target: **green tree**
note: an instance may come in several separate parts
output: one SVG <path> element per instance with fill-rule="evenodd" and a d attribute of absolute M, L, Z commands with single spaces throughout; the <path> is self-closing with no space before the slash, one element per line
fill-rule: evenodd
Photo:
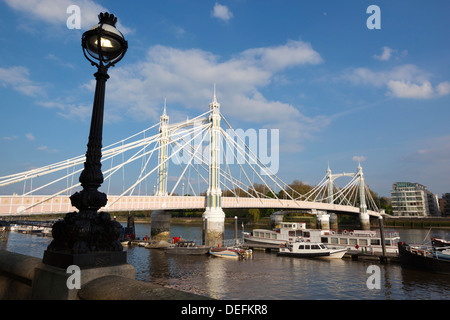
<path fill-rule="evenodd" d="M 247 219 L 252 222 L 257 223 L 259 221 L 260 217 L 260 210 L 256 208 L 257 209 L 250 209 L 248 210 Z"/>

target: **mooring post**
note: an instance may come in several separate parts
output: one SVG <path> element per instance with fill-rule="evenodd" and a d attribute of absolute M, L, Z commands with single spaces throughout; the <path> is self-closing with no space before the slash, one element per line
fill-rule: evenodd
<path fill-rule="evenodd" d="M 379 224 L 381 239 L 382 253 L 382 257 L 380 257 L 380 262 L 386 262 L 387 258 L 386 259 L 386 254 L 385 241 L 383 223 L 383 217 L 381 216 L 379 216 Z"/>
<path fill-rule="evenodd" d="M 235 244 L 237 247 L 238 243 L 238 229 L 237 218 L 238 220 L 237 216 L 234 217 L 235 221 Z"/>
<path fill-rule="evenodd" d="M 207 245 L 207 219 L 205 216 L 203 219 L 203 245 Z"/>

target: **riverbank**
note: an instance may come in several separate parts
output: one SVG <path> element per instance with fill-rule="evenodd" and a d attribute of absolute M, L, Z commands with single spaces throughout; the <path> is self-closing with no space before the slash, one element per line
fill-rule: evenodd
<path fill-rule="evenodd" d="M 450 217 L 385 217 L 384 222 L 384 226 L 389 227 L 401 228 L 420 229 L 428 229 L 433 227 L 438 228 L 450 228 Z"/>
<path fill-rule="evenodd" d="M 384 227 L 420 229 L 428 229 L 433 227 L 437 228 L 450 229 L 450 217 L 401 217 L 385 216 L 384 221 Z M 203 219 L 200 215 L 195 217 L 171 217 L 171 224 L 201 225 L 203 223 Z M 293 215 L 285 218 L 288 222 L 305 222 L 308 228 L 315 228 L 315 217 L 308 215 L 301 215 L 297 216 Z M 244 218 L 240 217 L 238 219 L 239 226 L 243 221 L 246 226 L 259 227 L 270 227 L 270 217 L 261 217 L 258 222 L 251 222 Z M 44 216 L 31 216 L 23 219 L 29 221 L 50 221 L 65 217 L 62 215 L 55 215 L 51 216 L 48 215 Z M 151 223 L 151 214 L 133 214 L 135 223 Z M 356 220 L 353 224 L 339 221 L 339 229 L 358 229 L 358 224 Z M 127 223 L 128 214 L 110 213 L 113 218 L 114 216 L 118 222 Z M 379 228 L 378 219 L 371 219 L 371 227 L 375 228 Z M 234 217 L 228 217 L 224 219 L 226 224 L 234 224 Z"/>

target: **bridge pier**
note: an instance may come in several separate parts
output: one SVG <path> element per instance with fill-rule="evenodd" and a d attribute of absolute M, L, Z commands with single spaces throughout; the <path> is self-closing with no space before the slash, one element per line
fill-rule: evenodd
<path fill-rule="evenodd" d="M 223 243 L 224 233 L 225 214 L 222 209 L 221 199 L 222 193 L 220 186 L 220 122 L 221 118 L 220 113 L 220 104 L 217 102 L 215 90 L 215 85 L 213 101 L 209 104 L 211 114 L 210 112 L 209 120 L 211 123 L 210 144 L 209 173 L 209 185 L 206 196 L 206 209 L 203 215 L 204 221 L 204 226 L 203 231 L 205 244 L 209 246 L 218 246 L 219 243 Z"/>
<path fill-rule="evenodd" d="M 318 227 L 319 228 L 323 230 L 329 230 L 330 228 L 330 215 L 325 212 L 317 212 L 316 217 L 316 219 Z"/>
<path fill-rule="evenodd" d="M 272 229 L 279 225 L 283 222 L 284 213 L 282 211 L 280 212 L 276 212 L 274 213 L 270 216 L 271 226 Z"/>
<path fill-rule="evenodd" d="M 368 213 L 366 212 L 361 212 L 359 215 L 361 227 L 362 230 L 370 230 L 370 217 Z"/>
<path fill-rule="evenodd" d="M 215 247 L 219 245 L 219 244 L 223 244 L 225 227 L 225 214 L 222 209 L 223 208 L 217 207 L 207 207 L 203 215 L 204 224 L 203 227 L 203 234 L 204 244 L 208 246 Z"/>
<path fill-rule="evenodd" d="M 170 241 L 170 223 L 171 215 L 170 211 L 160 210 L 155 210 L 151 215 L 151 240 L 157 240 Z"/>
<path fill-rule="evenodd" d="M 338 217 L 336 213 L 332 212 L 329 215 L 329 221 L 330 229 L 333 230 L 338 230 Z"/>

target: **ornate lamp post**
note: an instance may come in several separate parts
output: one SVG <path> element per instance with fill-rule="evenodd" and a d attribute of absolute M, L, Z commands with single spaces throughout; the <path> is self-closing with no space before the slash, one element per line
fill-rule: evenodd
<path fill-rule="evenodd" d="M 52 232 L 54 239 L 45 252 L 43 262 L 52 265 L 65 268 L 72 264 L 82 267 L 103 266 L 126 263 L 126 253 L 118 240 L 121 233 L 121 225 L 110 218 L 109 214 L 104 212 L 96 213 L 100 208 L 105 206 L 107 202 L 107 195 L 97 190 L 103 182 L 103 175 L 101 169 L 101 157 L 105 87 L 106 81 L 110 78 L 106 71 L 123 58 L 127 50 L 127 42 L 121 32 L 114 27 L 118 19 L 112 14 L 106 13 L 99 14 L 99 23 L 83 34 L 82 39 L 82 46 L 84 55 L 98 70 L 94 75 L 96 79 L 96 87 L 84 169 L 80 175 L 79 180 L 83 189 L 70 197 L 72 205 L 80 211 L 68 213 L 63 220 L 54 224 Z"/>

